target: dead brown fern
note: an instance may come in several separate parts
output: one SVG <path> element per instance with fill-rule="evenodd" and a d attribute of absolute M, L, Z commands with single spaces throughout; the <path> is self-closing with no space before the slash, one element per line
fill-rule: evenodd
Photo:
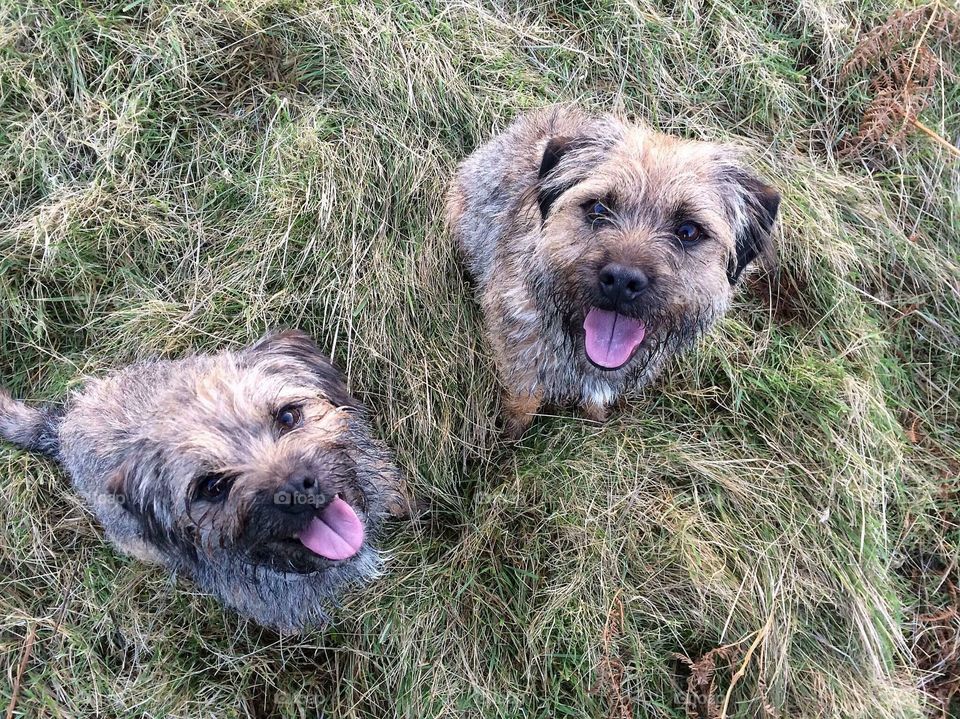
<path fill-rule="evenodd" d="M 867 75 L 871 77 L 869 89 L 872 99 L 862 114 L 857 132 L 840 146 L 840 153 L 845 156 L 862 155 L 881 145 L 899 146 L 912 130 L 918 130 L 948 149 L 955 156 L 960 157 L 960 149 L 921 122 L 918 117 L 930 104 L 938 78 L 955 79 L 955 75 L 942 61 L 936 51 L 949 50 L 960 46 L 960 12 L 935 2 L 920 7 L 895 12 L 883 23 L 866 34 L 840 72 L 840 82 L 848 83 L 858 76 Z"/>
<path fill-rule="evenodd" d="M 738 643 L 714 647 L 696 660 L 682 655 L 676 655 L 679 660 L 689 668 L 684 709 L 689 719 L 718 719 L 721 715 L 721 699 L 715 683 L 715 675 L 719 667 L 730 667 L 742 653 Z"/>
<path fill-rule="evenodd" d="M 912 651 L 922 675 L 921 690 L 926 694 L 928 715 L 932 719 L 944 719 L 956 715 L 960 693 L 960 591 L 957 587 L 958 572 L 955 564 L 942 562 L 941 557 L 929 556 L 912 557 L 906 572 L 918 600 L 918 611 L 909 626 L 909 637 Z"/>
<path fill-rule="evenodd" d="M 774 616 L 771 612 L 762 628 L 732 643 L 719 646 L 709 650 L 697 659 L 690 659 L 687 655 L 673 655 L 688 668 L 686 694 L 684 700 L 684 709 L 689 719 L 727 719 L 734 688 L 745 675 L 755 652 L 763 643 L 771 628 Z M 770 717 L 779 717 L 779 710 L 770 703 L 767 697 L 766 685 L 761 676 L 758 682 L 762 710 Z M 716 683 L 716 673 L 721 669 L 731 672 L 725 692 L 721 695 Z M 743 645 L 752 638 L 750 645 L 744 650 Z"/>
<path fill-rule="evenodd" d="M 623 687 L 625 669 L 616 647 L 616 645 L 624 630 L 625 617 L 623 604 L 618 594 L 613 601 L 603 633 L 603 654 L 599 671 L 597 690 L 605 694 L 608 702 L 610 719 L 634 719 L 629 697 L 624 694 Z"/>

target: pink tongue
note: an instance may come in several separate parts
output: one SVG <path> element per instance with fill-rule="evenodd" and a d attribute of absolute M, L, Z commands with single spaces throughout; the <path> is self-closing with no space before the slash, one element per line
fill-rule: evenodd
<path fill-rule="evenodd" d="M 585 347 L 587 355 L 596 365 L 613 370 L 623 365 L 629 360 L 637 346 L 642 342 L 645 334 L 645 326 L 639 321 L 615 312 L 593 308 L 588 313 L 584 321 L 584 329 L 586 334 Z"/>
<path fill-rule="evenodd" d="M 350 505 L 336 496 L 333 501 L 323 510 L 319 517 L 314 517 L 309 525 L 299 536 L 301 543 L 315 553 L 331 560 L 343 560 L 353 556 L 360 550 L 364 539 L 364 529 L 360 520 Z"/>

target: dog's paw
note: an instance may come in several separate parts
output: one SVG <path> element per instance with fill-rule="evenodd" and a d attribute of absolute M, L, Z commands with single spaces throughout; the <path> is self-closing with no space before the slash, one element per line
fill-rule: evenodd
<path fill-rule="evenodd" d="M 525 433 L 532 423 L 532 416 L 527 415 L 521 416 L 509 416 L 505 417 L 501 434 L 502 439 L 507 442 L 512 443 L 519 441 Z"/>
<path fill-rule="evenodd" d="M 583 406 L 583 413 L 586 418 L 594 422 L 603 423 L 609 419 L 610 415 L 610 408 L 607 406 L 591 403 Z"/>

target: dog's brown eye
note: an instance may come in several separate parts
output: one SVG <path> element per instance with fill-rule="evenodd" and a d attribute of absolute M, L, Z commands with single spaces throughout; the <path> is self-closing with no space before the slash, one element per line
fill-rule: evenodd
<path fill-rule="evenodd" d="M 679 240 L 684 243 L 693 243 L 701 239 L 703 235 L 703 231 L 696 223 L 690 222 L 683 222 L 676 230 L 676 235 Z"/>
<path fill-rule="evenodd" d="M 220 473 L 209 473 L 200 477 L 197 481 L 197 496 L 207 501 L 216 501 L 225 499 L 235 479 L 231 476 Z"/>
<path fill-rule="evenodd" d="M 281 433 L 288 432 L 299 427 L 302 422 L 302 414 L 301 409 L 297 406 L 291 405 L 283 408 L 277 412 L 275 419 Z"/>

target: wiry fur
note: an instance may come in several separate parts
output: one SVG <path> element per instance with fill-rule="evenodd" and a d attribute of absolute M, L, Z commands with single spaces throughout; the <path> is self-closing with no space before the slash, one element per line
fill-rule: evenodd
<path fill-rule="evenodd" d="M 268 336 L 245 350 L 138 364 L 101 379 L 91 379 L 57 411 L 31 408 L 0 393 L 0 436 L 12 443 L 56 457 L 103 525 L 109 539 L 124 552 L 191 576 L 200 588 L 259 623 L 283 631 L 297 631 L 326 620 L 328 607 L 348 586 L 373 579 L 381 562 L 372 544 L 386 515 L 403 511 L 403 482 L 386 448 L 372 437 L 362 407 L 348 392 L 340 375 L 305 334 L 290 331 Z M 301 557 L 295 544 L 289 556 L 270 542 L 294 536 L 309 518 L 278 512 L 275 495 L 293 471 L 310 471 L 327 497 L 337 493 L 351 504 L 365 525 L 366 540 L 358 555 L 341 562 Z M 223 503 L 197 500 L 197 478 L 211 472 L 228 472 L 238 477 Z M 274 412 L 291 402 L 302 407 L 303 426 L 282 436 L 276 431 Z"/>
<path fill-rule="evenodd" d="M 0 437 L 31 451 L 50 456 L 55 456 L 57 445 L 57 428 L 61 414 L 57 409 L 50 407 L 37 408 L 28 406 L 13 399 L 5 389 L 0 388 Z"/>
<path fill-rule="evenodd" d="M 553 107 L 524 115 L 462 162 L 447 197 L 447 221 L 476 283 L 490 342 L 505 390 L 506 435 L 515 437 L 522 433 L 541 404 L 578 403 L 594 418 L 605 418 L 608 405 L 627 391 L 650 382 L 672 356 L 690 346 L 724 314 L 741 273 L 757 256 L 770 253 L 770 234 L 780 197 L 741 164 L 734 149 L 670 137 L 608 116 L 593 117 L 570 107 Z M 642 346 L 625 366 L 615 370 L 600 370 L 588 361 L 583 350 L 583 320 L 591 306 L 599 306 L 595 298 L 598 270 L 611 261 L 641 268 L 653 279 L 637 315 L 648 329 Z M 616 207 L 610 224 L 599 231 L 585 220 L 584 206 L 607 197 Z M 709 233 L 696 247 L 684 248 L 673 234 L 680 217 L 694 220 Z"/>

